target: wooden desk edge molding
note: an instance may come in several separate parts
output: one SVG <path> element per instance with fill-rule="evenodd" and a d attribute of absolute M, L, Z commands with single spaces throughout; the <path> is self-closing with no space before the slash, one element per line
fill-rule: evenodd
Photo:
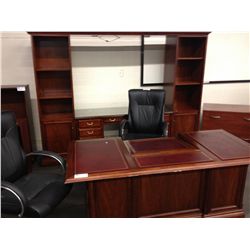
<path fill-rule="evenodd" d="M 250 149 L 249 144 L 234 136 L 222 130 L 211 130 L 181 134 L 179 138 L 143 139 L 137 141 L 137 150 L 143 148 L 143 152 L 135 152 L 131 145 L 135 146 L 134 141 L 123 141 L 119 138 L 89 140 L 72 142 L 69 148 L 69 155 L 68 168 L 65 183 L 87 182 L 88 193 L 89 215 L 93 217 L 243 217 L 242 200 L 248 164 L 250 164 Z M 87 173 L 85 177 L 75 178 L 75 174 Z M 164 150 L 167 144 L 169 149 Z M 219 147 L 220 143 L 223 147 Z"/>

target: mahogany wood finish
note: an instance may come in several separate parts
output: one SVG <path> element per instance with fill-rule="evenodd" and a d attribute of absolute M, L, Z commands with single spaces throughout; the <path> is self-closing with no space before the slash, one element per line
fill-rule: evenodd
<path fill-rule="evenodd" d="M 190 113 L 184 112 L 186 113 L 176 113 L 172 115 L 172 119 L 171 133 L 172 136 L 177 136 L 180 131 L 184 132 L 195 131 L 197 130 L 199 115 L 198 117 L 198 112 L 188 112 Z"/>
<path fill-rule="evenodd" d="M 71 58 L 69 40 L 69 35 L 61 33 L 55 34 L 51 33 L 45 34 L 32 33 L 32 38 L 33 60 L 35 73 L 36 87 L 40 119 L 43 148 L 45 150 L 50 150 L 58 153 L 66 157 L 67 155 L 67 149 L 70 141 L 76 138 L 75 132 L 74 108 L 72 81 L 71 66 Z"/>
<path fill-rule="evenodd" d="M 32 37 L 33 57 L 37 90 L 38 102 L 41 126 L 42 128 L 44 120 L 60 122 L 71 117 L 73 125 L 79 123 L 73 122 L 74 116 L 74 108 L 71 66 L 71 58 L 69 40 L 70 35 L 81 35 L 85 34 L 92 35 L 168 35 L 165 77 L 166 103 L 167 111 L 171 111 L 177 114 L 190 113 L 191 118 L 193 116 L 192 112 L 196 111 L 199 118 L 200 101 L 201 99 L 207 36 L 209 32 L 124 32 L 116 31 L 118 32 L 100 31 L 102 32 L 28 32 Z M 88 129 L 83 130 L 72 127 L 72 131 L 78 131 L 72 139 L 76 138 L 86 139 L 103 137 L 103 125 L 93 130 Z M 184 123 L 188 126 L 180 126 L 170 119 L 169 122 L 169 135 L 175 135 L 180 132 L 195 130 L 198 128 L 199 119 L 193 120 L 194 126 L 190 125 L 190 122 Z M 111 117 L 103 120 L 103 124 L 114 123 L 118 124 L 122 117 Z M 43 147 L 46 148 L 47 141 L 54 140 L 49 138 L 42 132 Z M 174 115 L 169 117 L 174 119 Z M 59 151 L 63 152 L 63 148 Z M 67 135 L 70 132 L 66 131 Z"/>
<path fill-rule="evenodd" d="M 191 211 L 196 213 L 199 218 L 202 214 L 202 192 L 203 176 L 201 171 L 191 171 L 189 172 L 185 172 L 181 174 L 172 173 L 168 174 L 154 175 L 144 176 L 135 178 L 134 192 L 135 198 L 134 197 L 135 205 L 135 217 L 168 217 L 169 214 L 178 211 L 180 211 L 187 214 Z"/>
<path fill-rule="evenodd" d="M 165 79 L 166 107 L 175 113 L 171 116 L 171 135 L 175 137 L 178 133 L 183 132 L 198 130 L 199 126 L 199 121 L 201 101 L 203 82 L 206 53 L 207 39 L 207 33 L 202 33 L 198 34 L 184 34 L 168 35 L 167 39 L 166 52 Z M 196 116 L 195 118 L 194 112 Z"/>
<path fill-rule="evenodd" d="M 42 124 L 42 131 L 44 136 L 49 139 L 45 141 L 45 145 L 44 145 L 47 150 L 52 151 L 52 150 L 57 152 L 66 158 L 67 154 L 65 153 L 68 149 L 69 141 L 71 141 L 74 136 L 72 134 L 72 120 L 62 120 L 64 121 L 52 122 L 48 121 L 44 121 Z"/>
<path fill-rule="evenodd" d="M 31 152 L 32 150 L 31 138 L 30 133 L 30 124 L 32 115 L 31 114 L 31 106 L 30 101 L 29 86 L 27 85 L 22 86 L 12 85 L 2 85 L 1 88 L 1 110 L 7 110 L 15 112 L 18 127 L 19 129 L 21 142 L 23 150 L 27 153 Z"/>
<path fill-rule="evenodd" d="M 133 217 L 132 212 L 131 203 L 132 205 L 132 190 L 131 179 L 123 178 L 116 179 L 104 180 L 96 182 L 90 182 L 88 185 L 89 208 L 89 215 L 92 217 L 104 217 L 108 218 L 112 217 L 118 218 Z"/>
<path fill-rule="evenodd" d="M 83 140 L 81 139 L 99 138 L 103 138 L 104 136 L 104 125 L 107 124 L 120 124 L 120 123 L 125 115 L 119 115 L 121 116 L 116 115 L 118 116 L 101 116 L 83 119 L 77 119 L 78 123 L 78 134 L 77 138 Z"/>
<path fill-rule="evenodd" d="M 240 166 L 236 167 L 231 167 L 223 169 L 219 169 L 209 170 L 207 174 L 207 183 L 208 187 L 207 192 L 207 199 L 205 203 L 205 210 L 204 217 L 212 217 L 218 214 L 224 214 L 231 213 L 233 209 L 234 211 L 242 207 L 242 201 L 241 197 L 243 196 L 244 189 L 244 185 L 245 181 L 247 168 L 244 166 Z M 240 212 L 244 215 L 243 211 Z"/>
<path fill-rule="evenodd" d="M 249 144 L 222 130 L 210 130 L 180 134 L 178 138 L 160 138 L 124 141 L 119 138 L 99 139 L 71 142 L 69 149 L 68 169 L 66 175 L 66 183 L 87 182 L 88 192 L 89 216 L 94 217 L 243 217 L 242 200 L 248 164 L 250 164 L 250 155 Z M 141 164 L 140 159 L 146 159 L 146 164 Z"/>
<path fill-rule="evenodd" d="M 204 104 L 203 110 L 202 129 L 206 130 L 209 129 L 223 129 L 235 135 L 248 142 L 250 142 L 250 106 L 244 105 L 236 105 L 216 104 Z"/>

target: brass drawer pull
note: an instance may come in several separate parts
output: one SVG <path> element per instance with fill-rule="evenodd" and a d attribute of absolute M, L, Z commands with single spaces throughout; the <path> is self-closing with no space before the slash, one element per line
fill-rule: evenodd
<path fill-rule="evenodd" d="M 88 127 L 89 126 L 91 126 L 95 123 L 91 122 L 87 122 Z"/>
<path fill-rule="evenodd" d="M 216 119 L 220 119 L 222 117 L 218 115 L 211 115 L 210 118 Z"/>
<path fill-rule="evenodd" d="M 111 122 L 115 122 L 116 120 L 116 118 L 109 118 L 110 123 Z"/>
<path fill-rule="evenodd" d="M 87 131 L 88 136 L 89 135 L 92 135 L 94 133 L 93 129 L 92 131 Z"/>
<path fill-rule="evenodd" d="M 249 122 L 250 120 L 250 118 L 249 117 L 245 117 L 243 118 L 244 120 Z"/>

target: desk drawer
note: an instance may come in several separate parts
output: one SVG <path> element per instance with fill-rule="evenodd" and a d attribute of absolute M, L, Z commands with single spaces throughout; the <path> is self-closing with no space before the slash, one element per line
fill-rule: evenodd
<path fill-rule="evenodd" d="M 103 121 L 105 122 L 103 123 L 120 123 L 123 118 L 121 117 L 105 117 Z"/>
<path fill-rule="evenodd" d="M 87 120 L 79 120 L 79 128 L 89 128 L 102 127 L 102 120 L 100 119 L 89 119 Z"/>
<path fill-rule="evenodd" d="M 248 113 L 225 112 L 214 111 L 204 111 L 203 114 L 203 122 L 202 129 L 206 130 L 207 129 L 223 129 L 245 140 L 250 140 L 250 114 Z"/>
<path fill-rule="evenodd" d="M 80 139 L 93 138 L 102 138 L 103 136 L 103 129 L 101 128 L 92 128 L 90 129 L 79 129 L 79 137 Z"/>

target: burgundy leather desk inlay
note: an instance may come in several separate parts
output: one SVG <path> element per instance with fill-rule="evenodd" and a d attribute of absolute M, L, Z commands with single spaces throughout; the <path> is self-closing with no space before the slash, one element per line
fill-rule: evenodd
<path fill-rule="evenodd" d="M 78 157 L 75 157 L 76 164 L 75 165 L 76 169 L 75 170 L 75 174 L 89 173 L 109 171 L 119 170 L 128 168 L 127 164 L 124 159 L 116 140 L 112 139 L 102 140 L 76 141 L 75 146 L 75 155 Z"/>
<path fill-rule="evenodd" d="M 180 164 L 191 163 L 196 163 L 212 161 L 212 159 L 208 158 L 205 154 L 200 151 L 196 150 L 193 151 L 183 152 L 176 154 L 177 153 L 171 154 L 163 154 L 165 153 L 155 155 L 139 156 L 136 157 L 137 162 L 138 162 L 140 167 L 148 167 L 166 165 Z"/>
<path fill-rule="evenodd" d="M 186 146 L 184 143 L 180 141 L 175 138 L 156 138 L 158 139 L 144 140 L 132 140 L 128 142 L 134 154 L 135 153 L 141 153 L 147 151 L 157 151 L 176 150 L 183 149 L 192 147 L 191 146 L 191 145 Z"/>
<path fill-rule="evenodd" d="M 202 131 L 191 133 L 188 135 L 192 138 L 213 153 L 223 160 L 228 160 L 242 158 L 249 158 L 250 156 L 250 148 L 246 142 L 238 140 L 238 138 L 237 138 L 225 131 L 221 130 L 211 130 L 207 131 Z"/>

